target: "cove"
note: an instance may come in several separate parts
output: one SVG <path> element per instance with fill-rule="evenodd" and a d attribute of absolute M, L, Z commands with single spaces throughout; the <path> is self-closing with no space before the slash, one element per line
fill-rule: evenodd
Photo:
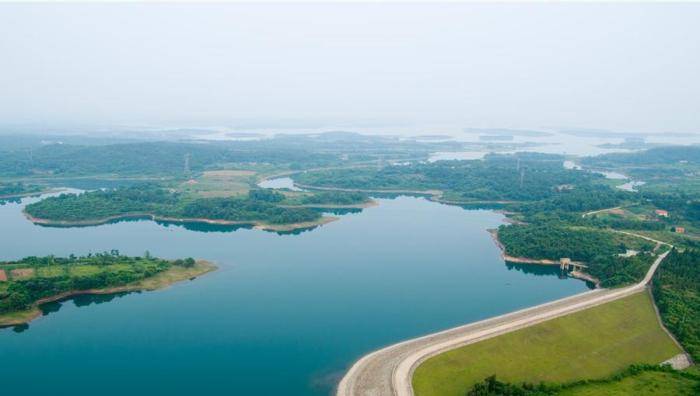
<path fill-rule="evenodd" d="M 256 230 L 163 224 L 142 220 L 79 228 L 56 228 L 33 225 L 22 216 L 22 206 L 39 198 L 29 198 L 0 205 L 0 257 L 5 260 L 32 255 L 84 254 L 114 249 L 129 255 L 151 254 L 171 258 L 191 256 L 215 261 L 220 270 L 162 291 L 126 294 L 110 298 L 77 298 L 45 307 L 45 316 L 22 328 L 0 330 L 0 353 L 3 363 L 3 393 L 69 395 L 93 391 L 105 395 L 191 394 L 195 393 L 241 395 L 327 395 L 353 361 L 372 350 L 394 342 L 585 291 L 585 282 L 557 276 L 557 272 L 533 271 L 506 265 L 486 229 L 499 226 L 503 216 L 491 211 L 463 209 L 413 197 L 391 199 L 378 199 L 379 205 L 359 212 L 341 215 L 340 220 L 306 232 L 284 235 Z"/>

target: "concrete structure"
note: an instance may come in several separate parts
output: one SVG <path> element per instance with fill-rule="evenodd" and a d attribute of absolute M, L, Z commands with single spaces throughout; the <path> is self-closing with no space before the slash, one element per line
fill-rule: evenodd
<path fill-rule="evenodd" d="M 562 270 L 581 270 L 588 267 L 586 266 L 588 265 L 581 264 L 583 263 L 573 261 L 569 258 L 563 257 L 565 258 L 560 258 L 559 262 L 561 271 Z"/>
<path fill-rule="evenodd" d="M 401 342 L 376 351 L 364 356 L 351 367 L 338 385 L 336 396 L 414 396 L 411 382 L 414 370 L 423 362 L 431 357 L 446 351 L 530 326 L 635 294 L 645 290 L 646 286 L 651 280 L 654 273 L 669 251 L 657 257 L 642 281 L 632 286 L 613 289 L 597 289 L 570 297 L 507 314 Z M 672 246 L 645 236 L 621 231 L 616 231 L 622 233 L 665 245 Z M 668 361 L 669 364 L 678 364 L 683 362 Z"/>
<path fill-rule="evenodd" d="M 668 217 L 669 215 L 667 211 L 666 210 L 662 210 L 658 209 L 656 211 L 655 209 L 655 214 L 660 217 Z"/>

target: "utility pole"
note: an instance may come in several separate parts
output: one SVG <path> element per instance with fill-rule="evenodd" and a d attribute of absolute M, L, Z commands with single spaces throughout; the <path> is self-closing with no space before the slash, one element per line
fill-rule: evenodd
<path fill-rule="evenodd" d="M 522 190 L 524 182 L 525 169 L 523 168 L 521 169 L 520 170 L 520 187 Z"/>

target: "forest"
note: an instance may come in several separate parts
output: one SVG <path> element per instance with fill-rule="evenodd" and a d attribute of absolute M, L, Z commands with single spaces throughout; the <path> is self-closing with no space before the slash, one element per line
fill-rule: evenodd
<path fill-rule="evenodd" d="M 501 225 L 498 234 L 499 239 L 506 248 L 507 253 L 512 256 L 558 260 L 564 256 L 575 261 L 581 261 L 588 262 L 601 255 L 612 255 L 625 252 L 625 248 L 615 243 L 615 235 L 609 231 L 584 229 L 572 229 L 566 226 L 542 225 L 535 226 L 527 225 Z"/>
<path fill-rule="evenodd" d="M 42 190 L 41 187 L 34 185 L 30 185 L 20 182 L 9 183 L 4 183 L 0 182 L 0 198 L 5 197 L 9 197 L 40 192 Z"/>
<path fill-rule="evenodd" d="M 303 195 L 300 200 L 301 205 L 312 205 L 316 204 L 323 205 L 349 205 L 360 204 L 368 201 L 369 197 L 367 194 L 358 192 L 341 192 L 330 191 L 326 192 L 319 192 L 309 195 Z"/>
<path fill-rule="evenodd" d="M 506 251 L 511 256 L 528 258 L 558 260 L 562 258 L 569 258 L 575 261 L 583 262 L 589 267 L 584 271 L 600 280 L 602 287 L 613 287 L 625 285 L 637 282 L 643 278 L 655 257 L 651 252 L 655 247 L 652 243 L 636 241 L 603 229 L 578 228 L 560 224 L 549 223 L 538 225 L 503 225 L 499 227 L 498 236 Z M 629 249 L 635 249 L 640 252 L 636 255 L 629 257 L 619 256 Z"/>
<path fill-rule="evenodd" d="M 441 190 L 466 201 L 504 201 L 535 201 L 550 198 L 562 191 L 589 184 L 602 179 L 602 175 L 563 168 L 563 157 L 531 153 L 519 153 L 515 155 L 488 155 L 485 160 L 457 161 L 439 161 L 431 163 L 415 163 L 374 168 L 339 169 L 300 173 L 294 179 L 303 185 L 354 189 L 399 190 Z"/>
<path fill-rule="evenodd" d="M 636 152 L 628 153 L 613 153 L 590 157 L 586 157 L 582 160 L 583 164 L 592 166 L 607 167 L 640 166 L 678 164 L 693 164 L 700 165 L 700 146 L 664 146 Z"/>
<path fill-rule="evenodd" d="M 695 361 L 700 361 L 700 250 L 686 250 L 682 252 L 674 249 L 669 255 L 656 273 L 653 282 L 653 293 L 662 318 L 665 325 L 691 355 Z"/>
<path fill-rule="evenodd" d="M 147 278 L 168 269 L 173 265 L 188 267 L 194 266 L 195 262 L 192 258 L 170 262 L 166 260 L 151 257 L 147 253 L 146 257 L 132 257 L 124 256 L 114 249 L 113 251 L 80 257 L 73 256 L 62 258 L 52 256 L 38 257 L 28 257 L 18 261 L 0 263 L 0 269 L 7 280 L 0 283 L 0 313 L 5 313 L 26 310 L 38 300 L 73 290 L 84 290 L 120 286 Z"/>
<path fill-rule="evenodd" d="M 303 169 L 385 159 L 424 159 L 433 151 L 460 148 L 459 144 L 452 142 L 419 143 L 391 138 L 343 132 L 331 132 L 315 135 L 278 135 L 273 138 L 247 141 L 190 142 L 186 141 L 135 141 L 131 142 L 97 141 L 68 139 L 66 143 L 38 144 L 31 142 L 24 145 L 0 146 L 0 176 L 29 177 L 100 175 L 141 176 L 182 176 L 185 172 L 185 155 L 189 156 L 189 171 L 196 172 L 208 169 L 219 169 L 224 166 L 234 164 L 238 165 L 245 164 L 252 165 L 267 164 L 285 169 Z"/>
<path fill-rule="evenodd" d="M 65 194 L 48 198 L 26 206 L 25 211 L 30 215 L 36 218 L 54 221 L 76 222 L 98 220 L 129 215 L 154 215 L 159 217 L 220 220 L 240 222 L 263 222 L 275 224 L 286 224 L 318 220 L 322 216 L 318 212 L 305 208 L 296 208 L 282 207 L 276 204 L 284 200 L 284 195 L 271 190 L 253 189 L 247 195 L 221 198 L 199 198 L 172 191 L 154 184 L 143 184 L 136 186 L 119 188 L 114 190 L 99 190 L 77 194 Z"/>

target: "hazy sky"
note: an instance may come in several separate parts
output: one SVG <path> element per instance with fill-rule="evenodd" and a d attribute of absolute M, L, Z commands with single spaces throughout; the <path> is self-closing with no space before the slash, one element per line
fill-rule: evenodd
<path fill-rule="evenodd" d="M 502 127 L 578 126 L 646 131 L 700 132 L 700 4 L 380 4 L 312 4 L 257 5 L 216 3 L 204 5 L 174 4 L 0 4 L 0 123 L 168 124 L 234 125 L 241 120 L 269 121 L 294 120 L 302 123 L 385 124 L 452 124 L 461 126 Z"/>

